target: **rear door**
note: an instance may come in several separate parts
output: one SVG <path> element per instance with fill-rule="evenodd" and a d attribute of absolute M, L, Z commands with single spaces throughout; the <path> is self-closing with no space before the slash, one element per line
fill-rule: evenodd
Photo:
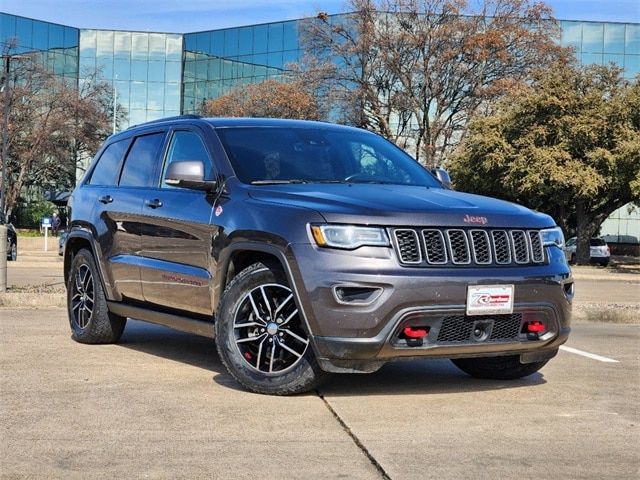
<path fill-rule="evenodd" d="M 131 137 L 111 143 L 103 150 L 87 181 L 75 199 L 75 209 L 91 209 L 92 213 L 93 225 L 103 261 L 104 280 L 114 291 L 125 299 L 143 300 L 137 258 L 140 246 L 139 234 L 136 222 L 142 207 L 142 199 L 133 191 L 117 187 L 123 159 L 131 143 Z"/>
<path fill-rule="evenodd" d="M 214 197 L 206 192 L 168 186 L 164 181 L 166 169 L 171 162 L 182 160 L 202 160 L 205 164 L 205 178 L 215 179 L 212 159 L 203 131 L 195 126 L 181 126 L 171 131 L 161 168 L 160 180 L 154 189 L 149 189 L 143 203 L 143 226 L 141 230 L 141 271 L 142 287 L 145 301 L 165 310 L 177 310 L 211 316 L 212 310 L 210 289 L 212 284 L 210 270 L 212 237 L 216 227 L 210 226 Z"/>

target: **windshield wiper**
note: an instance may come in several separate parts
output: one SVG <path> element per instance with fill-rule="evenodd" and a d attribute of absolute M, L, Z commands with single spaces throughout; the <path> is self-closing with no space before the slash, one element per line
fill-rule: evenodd
<path fill-rule="evenodd" d="M 269 180 L 257 180 L 251 181 L 251 185 L 263 185 L 284 184 L 302 184 L 309 183 L 309 181 L 301 179 L 290 179 L 284 180 L 273 179 Z"/>

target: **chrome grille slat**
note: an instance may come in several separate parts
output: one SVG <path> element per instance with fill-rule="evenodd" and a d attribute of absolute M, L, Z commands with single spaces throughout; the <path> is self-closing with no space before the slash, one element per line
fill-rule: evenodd
<path fill-rule="evenodd" d="M 484 230 L 471 230 L 470 233 L 471 243 L 474 262 L 482 265 L 491 264 L 492 262 L 491 248 L 490 246 L 488 233 Z"/>
<path fill-rule="evenodd" d="M 542 244 L 541 236 L 539 231 L 531 231 L 531 230 L 527 232 L 529 236 L 529 241 L 531 249 L 531 259 L 533 262 L 540 263 L 544 261 L 544 252 Z"/>
<path fill-rule="evenodd" d="M 421 254 L 418 235 L 416 231 L 412 229 L 396 229 L 394 232 L 394 236 L 396 245 L 401 261 L 406 264 L 420 264 L 422 261 L 422 256 Z"/>
<path fill-rule="evenodd" d="M 502 266 L 511 265 L 540 264 L 546 260 L 539 230 L 475 228 L 466 229 L 458 228 L 397 228 L 391 230 L 394 247 L 401 264 L 413 266 L 455 266 L 474 265 L 483 266 L 498 265 Z"/>
<path fill-rule="evenodd" d="M 447 249 L 444 237 L 440 230 L 432 229 L 422 230 L 423 239 L 425 247 L 425 255 L 427 263 L 437 265 L 445 264 L 448 262 Z"/>
<path fill-rule="evenodd" d="M 494 254 L 496 259 L 496 263 L 501 264 L 511 264 L 511 249 L 507 232 L 504 230 L 495 230 L 491 232 L 492 237 Z"/>
<path fill-rule="evenodd" d="M 469 248 L 469 242 L 466 234 L 464 230 L 455 229 L 446 230 L 446 236 L 448 241 L 450 257 L 452 262 L 457 265 L 464 264 L 471 264 L 471 258 Z"/>
<path fill-rule="evenodd" d="M 512 244 L 512 250 L 514 259 L 516 263 L 520 264 L 524 264 L 529 263 L 529 249 L 528 245 L 527 238 L 523 230 L 511 230 L 510 233 Z"/>

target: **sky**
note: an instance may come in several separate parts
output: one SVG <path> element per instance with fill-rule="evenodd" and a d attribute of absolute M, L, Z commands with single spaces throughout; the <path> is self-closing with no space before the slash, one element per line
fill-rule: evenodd
<path fill-rule="evenodd" d="M 94 28 L 151 31 L 182 33 L 299 18 L 313 15 L 319 11 L 339 13 L 348 9 L 346 0 L 166 0 L 0 0 L 0 11 L 83 28 Z M 640 22 L 640 0 L 547 0 L 558 19 L 629 22 Z"/>

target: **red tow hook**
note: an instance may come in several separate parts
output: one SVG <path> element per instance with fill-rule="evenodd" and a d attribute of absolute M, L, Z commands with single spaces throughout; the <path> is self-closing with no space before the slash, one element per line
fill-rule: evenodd
<path fill-rule="evenodd" d="M 408 338 L 416 339 L 423 338 L 427 336 L 427 330 L 423 328 L 417 327 L 405 327 L 403 331 L 404 335 Z"/>
<path fill-rule="evenodd" d="M 417 347 L 422 346 L 425 338 L 428 334 L 429 327 L 412 327 L 404 327 L 403 332 L 405 338 L 408 346 L 413 347 Z"/>
<path fill-rule="evenodd" d="M 527 323 L 526 325 L 526 329 L 527 333 L 534 333 L 538 334 L 542 333 L 546 331 L 546 327 L 544 323 L 536 320 L 537 321 L 532 321 Z"/>

